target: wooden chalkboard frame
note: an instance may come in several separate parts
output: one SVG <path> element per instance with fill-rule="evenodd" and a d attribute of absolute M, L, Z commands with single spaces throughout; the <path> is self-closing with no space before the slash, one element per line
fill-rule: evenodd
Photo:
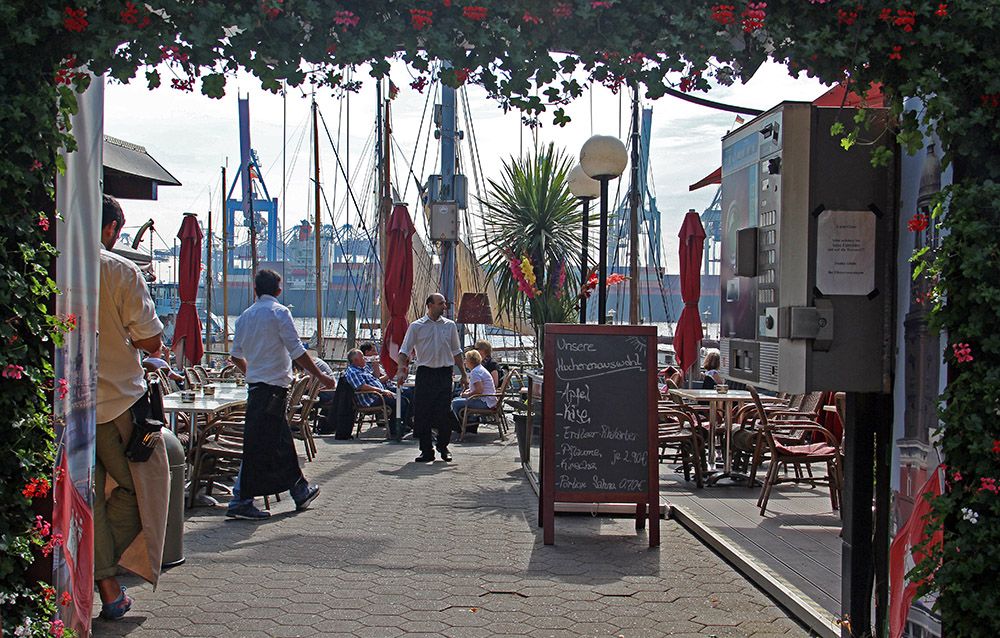
<path fill-rule="evenodd" d="M 541 475 L 542 486 L 539 511 L 545 545 L 554 544 L 555 502 L 607 503 L 636 503 L 636 531 L 643 529 L 648 518 L 649 526 L 649 547 L 656 547 L 660 545 L 659 528 L 659 485 L 657 411 L 658 388 L 656 384 L 656 369 L 657 335 L 656 326 L 614 325 L 545 324 L 543 365 L 546 381 L 543 386 L 542 407 L 543 413 Z M 643 492 L 561 491 L 556 489 L 555 474 L 555 393 L 556 337 L 564 335 L 588 335 L 633 336 L 647 339 L 647 421 L 648 471 L 647 490 Z"/>

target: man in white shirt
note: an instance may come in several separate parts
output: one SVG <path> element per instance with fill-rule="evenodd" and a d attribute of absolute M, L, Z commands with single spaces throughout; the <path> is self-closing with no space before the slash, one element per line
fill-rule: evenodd
<path fill-rule="evenodd" d="M 410 361 L 415 357 L 418 363 L 412 409 L 414 435 L 418 437 L 421 453 L 415 462 L 431 462 L 435 459 L 433 443 L 432 427 L 436 425 L 438 429 L 436 447 L 442 459 L 447 462 L 453 460 L 448 448 L 452 431 L 457 424 L 450 408 L 453 391 L 452 374 L 454 365 L 461 370 L 463 388 L 468 385 L 468 378 L 463 363 L 462 352 L 455 323 L 443 316 L 449 302 L 441 293 L 433 293 L 426 300 L 427 314 L 410 324 L 399 350 L 397 378 L 401 384 L 406 378 Z"/>
<path fill-rule="evenodd" d="M 320 380 L 325 387 L 332 388 L 336 383 L 332 377 L 322 372 L 306 351 L 294 326 L 290 311 L 276 300 L 281 291 L 281 277 L 275 271 L 264 269 L 256 274 L 254 282 L 257 301 L 244 312 L 236 322 L 231 357 L 234 364 L 244 372 L 248 386 L 248 396 L 244 433 L 243 460 L 227 513 L 227 517 L 248 520 L 268 519 L 269 514 L 256 508 L 253 503 L 254 497 L 290 491 L 297 510 L 305 510 L 319 493 L 319 487 L 308 483 L 300 470 L 297 454 L 286 417 L 287 393 L 292 380 L 292 361 Z"/>
<path fill-rule="evenodd" d="M 98 327 L 96 427 L 95 431 L 96 461 L 94 477 L 94 577 L 102 603 L 101 618 L 115 621 L 128 612 L 133 602 L 117 579 L 120 565 L 155 585 L 160 572 L 169 492 L 169 473 L 164 445 L 157 445 L 146 462 L 132 463 L 127 459 L 126 450 L 136 420 L 144 421 L 149 414 L 144 370 L 140 362 L 140 351 L 159 352 L 163 326 L 158 318 L 143 275 L 135 264 L 111 251 L 126 220 L 118 201 L 106 194 L 103 199 Z M 109 477 L 116 484 L 109 494 L 106 488 Z"/>

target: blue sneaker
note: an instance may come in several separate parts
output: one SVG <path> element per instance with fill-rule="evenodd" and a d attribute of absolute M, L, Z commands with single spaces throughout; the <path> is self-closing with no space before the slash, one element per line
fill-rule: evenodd
<path fill-rule="evenodd" d="M 133 599 L 126 594 L 126 587 L 121 585 L 121 594 L 114 602 L 103 604 L 99 617 L 106 620 L 117 620 L 123 617 L 130 609 L 133 603 Z"/>
<path fill-rule="evenodd" d="M 247 504 L 228 508 L 226 516 L 233 519 L 258 521 L 267 519 L 271 516 L 270 512 L 260 510 L 252 504 Z"/>
<path fill-rule="evenodd" d="M 309 485 L 301 498 L 295 498 L 296 511 L 301 511 L 307 509 L 311 503 L 315 500 L 321 489 L 316 485 Z"/>

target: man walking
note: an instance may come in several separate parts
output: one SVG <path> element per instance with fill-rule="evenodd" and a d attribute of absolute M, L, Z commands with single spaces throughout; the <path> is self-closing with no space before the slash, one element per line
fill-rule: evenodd
<path fill-rule="evenodd" d="M 244 372 L 248 386 L 248 396 L 244 433 L 243 460 L 227 513 L 227 517 L 248 520 L 266 519 L 271 515 L 254 507 L 254 497 L 289 491 L 298 510 L 305 510 L 319 493 L 319 486 L 308 484 L 299 467 L 298 457 L 286 418 L 287 393 L 292 380 L 292 360 L 319 380 L 328 388 L 335 387 L 335 379 L 320 371 L 303 346 L 294 326 L 290 311 L 276 300 L 281 291 L 281 277 L 275 271 L 264 269 L 257 273 L 254 280 L 257 301 L 242 314 L 236 323 L 231 356 L 233 363 Z"/>
<path fill-rule="evenodd" d="M 118 201 L 106 194 L 103 198 L 100 275 L 97 375 L 95 497 L 93 510 L 94 528 L 94 577 L 102 603 L 101 618 L 115 621 L 128 612 L 133 602 L 117 579 L 119 565 L 140 576 L 155 586 L 160 572 L 169 494 L 169 476 L 165 447 L 157 444 L 148 461 L 133 464 L 126 458 L 126 447 L 133 430 L 134 419 L 145 420 L 149 412 L 144 371 L 140 361 L 140 350 L 151 353 L 160 351 L 163 326 L 158 318 L 144 278 L 135 264 L 111 251 L 126 220 Z M 106 484 L 109 478 L 116 484 L 108 494 Z"/>
<path fill-rule="evenodd" d="M 463 364 L 461 348 L 455 323 L 443 316 L 449 302 L 441 293 L 433 293 L 426 300 L 427 312 L 424 316 L 410 324 L 399 350 L 397 379 L 400 384 L 406 379 L 410 362 L 415 358 L 417 364 L 416 381 L 413 400 L 413 422 L 414 434 L 418 437 L 421 454 L 415 462 L 431 462 L 435 458 L 433 444 L 432 428 L 435 424 L 438 428 L 436 447 L 442 459 L 447 462 L 453 460 L 448 448 L 452 430 L 457 424 L 450 408 L 453 391 L 452 374 L 454 365 L 460 368 L 463 387 L 468 385 L 468 377 Z"/>

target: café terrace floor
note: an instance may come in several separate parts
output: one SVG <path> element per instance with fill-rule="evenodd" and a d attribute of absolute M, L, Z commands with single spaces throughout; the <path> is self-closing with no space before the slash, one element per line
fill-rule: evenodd
<path fill-rule="evenodd" d="M 673 470 L 673 464 L 661 463 L 661 500 L 669 506 L 671 517 L 706 543 L 820 635 L 839 636 L 841 632 L 834 622 L 840 611 L 841 563 L 841 518 L 832 508 L 828 490 L 823 487 L 812 488 L 803 485 L 781 484 L 772 489 L 765 516 L 760 515 L 756 503 L 761 487 L 748 488 L 744 482 L 735 483 L 724 480 L 717 486 L 697 489 L 693 482 L 685 482 L 681 474 Z"/>

